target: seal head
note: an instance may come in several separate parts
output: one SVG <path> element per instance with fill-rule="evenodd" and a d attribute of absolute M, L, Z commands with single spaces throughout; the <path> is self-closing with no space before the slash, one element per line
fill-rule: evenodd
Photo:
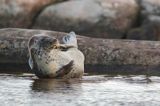
<path fill-rule="evenodd" d="M 29 65 L 32 70 L 33 68 L 33 59 L 32 56 L 33 58 L 33 53 L 35 53 L 37 51 L 45 50 L 49 50 L 53 48 L 56 48 L 59 44 L 58 40 L 54 38 L 44 34 L 39 34 L 32 36 L 29 40 L 28 44 L 29 56 L 30 56 L 29 59 Z"/>

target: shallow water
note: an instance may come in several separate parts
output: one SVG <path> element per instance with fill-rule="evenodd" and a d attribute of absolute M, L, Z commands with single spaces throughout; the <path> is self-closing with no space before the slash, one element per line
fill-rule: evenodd
<path fill-rule="evenodd" d="M 76 79 L 68 80 L 50 80 L 44 79 L 46 80 L 41 80 L 31 76 L 26 76 L 24 75 L 20 76 L 8 74 L 0 74 L 0 105 L 3 106 L 7 105 L 8 106 L 33 106 L 31 105 L 38 106 L 93 106 L 159 106 L 160 104 L 160 77 L 152 76 L 153 77 L 137 76 L 85 76 L 80 80 Z"/>

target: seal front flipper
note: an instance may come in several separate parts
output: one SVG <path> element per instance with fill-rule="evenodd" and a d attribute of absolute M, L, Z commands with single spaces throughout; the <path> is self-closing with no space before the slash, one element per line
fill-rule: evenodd
<path fill-rule="evenodd" d="M 35 60 L 34 55 L 36 51 L 34 48 L 31 48 L 29 54 L 30 54 L 28 62 L 31 69 L 31 71 L 35 72 L 33 71 L 38 70 L 37 64 L 36 64 Z"/>
<path fill-rule="evenodd" d="M 64 66 L 56 72 L 57 76 L 56 74 L 56 78 L 61 78 L 71 72 L 72 68 L 73 70 L 74 61 L 72 59 L 72 61 L 68 63 L 68 64 Z"/>
<path fill-rule="evenodd" d="M 29 51 L 29 58 L 28 62 L 31 69 L 32 71 L 34 67 L 34 63 L 33 58 L 34 60 L 33 56 L 33 52 L 34 54 L 35 52 L 34 48 L 31 48 Z"/>
<path fill-rule="evenodd" d="M 73 32 L 71 32 L 62 38 L 64 44 L 76 46 L 74 47 L 77 47 L 77 40 L 75 32 L 71 31 Z"/>
<path fill-rule="evenodd" d="M 31 69 L 32 71 L 33 67 L 33 61 L 30 55 L 28 62 Z"/>

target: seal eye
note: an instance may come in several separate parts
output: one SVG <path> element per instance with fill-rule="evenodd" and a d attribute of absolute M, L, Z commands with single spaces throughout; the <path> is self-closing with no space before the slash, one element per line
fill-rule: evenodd
<path fill-rule="evenodd" d="M 64 46 L 60 46 L 60 50 L 63 51 L 68 51 L 71 47 Z"/>
<path fill-rule="evenodd" d="M 69 49 L 67 48 L 60 48 L 61 51 L 67 51 Z"/>

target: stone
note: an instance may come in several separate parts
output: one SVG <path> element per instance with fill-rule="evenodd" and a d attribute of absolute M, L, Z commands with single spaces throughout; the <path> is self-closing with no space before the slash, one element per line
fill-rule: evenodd
<path fill-rule="evenodd" d="M 128 31 L 127 36 L 126 38 L 130 39 L 141 40 L 160 40 L 160 0 L 139 0 L 139 4 L 141 8 L 139 20 L 139 26 Z"/>
<path fill-rule="evenodd" d="M 143 41 L 129 40 L 111 39 L 107 39 L 93 38 L 81 36 L 77 35 L 78 45 L 79 49 L 84 53 L 85 59 L 85 72 L 89 73 L 108 74 L 143 74 L 147 75 L 149 74 L 160 75 L 160 70 L 159 72 L 160 66 L 160 42 L 156 41 Z M 0 71 L 5 69 L 6 68 L 11 68 L 10 72 L 11 72 L 15 71 L 13 69 L 17 68 L 18 66 L 21 68 L 21 72 L 25 70 L 26 68 L 30 66 L 24 64 L 28 64 L 28 52 L 27 43 L 30 37 L 37 34 L 45 34 L 56 37 L 58 39 L 63 39 L 61 38 L 67 34 L 65 33 L 52 31 L 40 30 L 17 29 L 14 28 L 9 28 L 5 29 L 0 29 L 0 45 L 4 46 L 0 47 Z M 21 67 L 24 65 L 27 67 Z"/>
<path fill-rule="evenodd" d="M 145 19 L 140 27 L 136 28 L 130 30 L 127 35 L 127 39 L 142 40 L 156 40 L 154 41 L 160 40 L 160 16 L 149 15 L 151 16 L 147 16 L 149 17 Z"/>
<path fill-rule="evenodd" d="M 59 0 L 1 0 L 0 3 L 0 28 L 14 27 L 27 28 L 31 26 L 32 26 L 32 22 L 34 21 L 34 16 L 35 18 L 44 7 L 57 1 L 61 1 Z"/>
<path fill-rule="evenodd" d="M 155 15 L 159 16 L 160 14 L 160 0 L 141 0 L 140 4 L 142 11 L 141 9 L 141 14 L 142 18 L 146 18 L 151 15 Z"/>
<path fill-rule="evenodd" d="M 41 12 L 41 13 L 37 18 L 32 28 L 39 29 L 43 29 L 54 30 L 64 32 L 69 32 L 73 30 L 74 31 L 79 34 L 92 37 L 111 38 L 123 38 L 125 34 L 128 30 L 134 26 L 139 10 L 139 6 L 135 0 L 71 0 L 66 2 L 65 2 L 54 5 L 49 6 Z"/>

